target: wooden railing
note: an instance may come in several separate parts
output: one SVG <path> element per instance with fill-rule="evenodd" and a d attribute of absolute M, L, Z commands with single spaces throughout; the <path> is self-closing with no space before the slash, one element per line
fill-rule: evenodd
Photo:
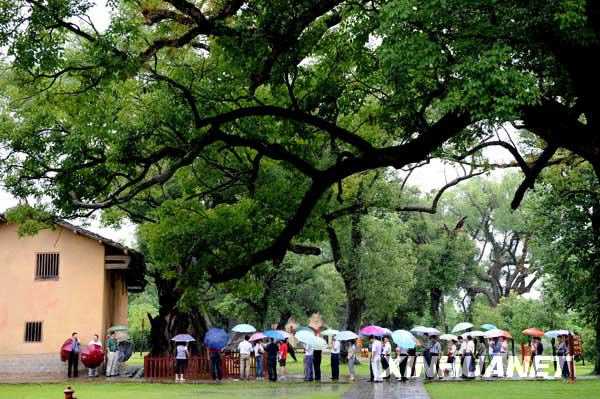
<path fill-rule="evenodd" d="M 144 357 L 144 377 L 150 379 L 159 379 L 174 378 L 175 374 L 175 359 L 173 356 L 155 357 L 148 355 Z M 211 361 L 207 353 L 202 355 L 192 356 L 189 358 L 185 376 L 186 379 L 208 379 L 212 378 L 211 369 Z M 238 353 L 227 352 L 221 354 L 221 369 L 223 374 L 223 378 L 239 378 L 240 374 L 240 358 Z M 256 373 L 255 358 L 251 355 L 250 362 L 250 377 L 255 379 Z M 263 359 L 263 375 L 266 375 L 266 367 L 267 361 L 266 356 Z"/>

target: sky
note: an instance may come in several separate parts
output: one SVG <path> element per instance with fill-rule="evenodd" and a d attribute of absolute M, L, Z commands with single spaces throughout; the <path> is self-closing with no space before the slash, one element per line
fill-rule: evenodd
<path fill-rule="evenodd" d="M 419 187 L 421 191 L 426 192 L 436 190 L 455 178 L 462 173 L 461 169 L 443 163 L 435 160 L 429 164 L 416 170 L 407 183 Z M 75 223 L 80 225 L 85 224 L 85 227 L 108 238 L 121 242 L 125 244 L 134 246 L 135 242 L 135 226 L 131 224 L 126 224 L 119 229 L 114 229 L 101 226 L 98 221 L 75 221 Z M 105 5 L 105 1 L 99 0 L 96 4 L 88 13 L 96 28 L 101 32 L 107 28 L 110 18 L 110 11 Z M 509 162 L 513 160 L 510 155 L 506 150 L 493 147 L 485 150 L 484 153 L 492 162 Z M 16 205 L 17 201 L 8 193 L 0 188 L 0 213 L 11 207 Z M 491 173 L 492 177 L 497 178 L 501 177 L 505 170 L 500 170 Z M 498 132 L 499 136 L 507 132 Z"/>

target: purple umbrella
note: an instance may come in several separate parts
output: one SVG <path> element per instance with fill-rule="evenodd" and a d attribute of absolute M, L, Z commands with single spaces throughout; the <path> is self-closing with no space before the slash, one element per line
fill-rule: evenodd
<path fill-rule="evenodd" d="M 204 338 L 204 345 L 210 349 L 216 350 L 220 350 L 224 348 L 229 340 L 229 336 L 225 330 L 218 328 L 210 328 L 207 332 Z"/>
<path fill-rule="evenodd" d="M 385 329 L 378 326 L 373 325 L 369 325 L 369 326 L 364 327 L 359 331 L 361 335 L 366 336 L 382 336 L 386 335 L 386 333 Z"/>

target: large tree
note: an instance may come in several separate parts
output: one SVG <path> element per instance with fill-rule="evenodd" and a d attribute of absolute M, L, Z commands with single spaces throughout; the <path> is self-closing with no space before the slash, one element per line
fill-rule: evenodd
<path fill-rule="evenodd" d="M 586 158 L 600 175 L 600 138 L 595 128 L 595 93 L 600 85 L 593 56 L 599 46 L 599 5 L 592 1 L 538 0 L 524 3 L 506 0 L 391 1 L 208 1 L 176 0 L 137 2 L 112 0 L 113 12 L 108 28 L 100 33 L 85 15 L 92 3 L 82 0 L 21 0 L 0 3 L 0 46 L 8 49 L 10 73 L 4 75 L 0 137 L 7 150 L 2 164 L 5 183 L 18 197 L 39 196 L 52 201 L 53 210 L 67 217 L 115 207 L 139 218 L 139 203 L 156 204 L 158 193 L 180 173 L 194 173 L 202 179 L 216 176 L 228 189 L 245 175 L 248 188 L 220 206 L 207 223 L 224 226 L 228 220 L 245 225 L 243 216 L 259 214 L 244 245 L 232 246 L 229 240 L 207 242 L 195 257 L 214 282 L 244 276 L 252 266 L 270 260 L 279 265 L 296 237 L 311 228 L 310 216 L 340 181 L 363 171 L 387 167 L 400 168 L 437 156 L 456 157 L 492 145 L 511 145 L 492 140 L 492 129 L 500 123 L 517 121 L 542 139 L 538 160 L 529 165 L 511 148 L 526 176 L 512 201 L 515 208 L 559 146 Z M 264 205 L 260 194 L 269 191 L 259 185 L 265 163 L 277 169 L 282 187 L 295 187 L 277 208 Z M 218 193 L 220 184 L 210 188 Z"/>
<path fill-rule="evenodd" d="M 552 296 L 560 298 L 564 308 L 576 310 L 593 326 L 596 338 L 595 345 L 595 374 L 600 374 L 600 188 L 592 167 L 587 163 L 577 162 L 569 165 L 555 166 L 544 174 L 544 184 L 537 188 L 530 205 L 534 212 L 530 214 L 529 223 L 537 231 L 533 243 L 533 252 L 541 259 L 546 280 L 546 289 L 553 291 Z"/>

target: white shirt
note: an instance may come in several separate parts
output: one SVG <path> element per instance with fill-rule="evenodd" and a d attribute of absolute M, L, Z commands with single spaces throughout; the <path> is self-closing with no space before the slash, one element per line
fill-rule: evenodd
<path fill-rule="evenodd" d="M 459 352 L 462 355 L 464 355 L 467 348 L 467 344 L 466 340 L 463 340 L 460 345 Z"/>
<path fill-rule="evenodd" d="M 373 359 L 377 359 L 381 356 L 382 350 L 382 345 L 381 341 L 377 340 L 374 340 L 372 346 L 372 357 Z"/>
<path fill-rule="evenodd" d="M 249 355 L 252 351 L 252 345 L 246 340 L 241 341 L 238 346 L 238 351 L 243 355 Z"/>
<path fill-rule="evenodd" d="M 262 344 L 261 343 L 257 343 L 254 347 L 254 351 L 255 357 L 259 357 L 263 352 L 264 354 L 264 349 Z"/>
<path fill-rule="evenodd" d="M 333 354 L 339 354 L 340 352 L 340 342 L 334 339 L 331 352 Z"/>
<path fill-rule="evenodd" d="M 88 346 L 92 345 L 96 345 L 97 346 L 102 347 L 102 344 L 100 340 L 91 340 L 88 344 Z"/>
<path fill-rule="evenodd" d="M 467 341 L 466 344 L 465 352 L 467 353 L 474 354 L 475 350 L 474 343 L 473 341 Z"/>
<path fill-rule="evenodd" d="M 388 342 L 387 342 L 383 345 L 383 349 L 382 351 L 383 355 L 388 356 L 391 354 L 391 344 Z"/>
<path fill-rule="evenodd" d="M 314 350 L 311 346 L 307 345 L 305 345 L 305 356 L 312 356 L 314 351 Z"/>

